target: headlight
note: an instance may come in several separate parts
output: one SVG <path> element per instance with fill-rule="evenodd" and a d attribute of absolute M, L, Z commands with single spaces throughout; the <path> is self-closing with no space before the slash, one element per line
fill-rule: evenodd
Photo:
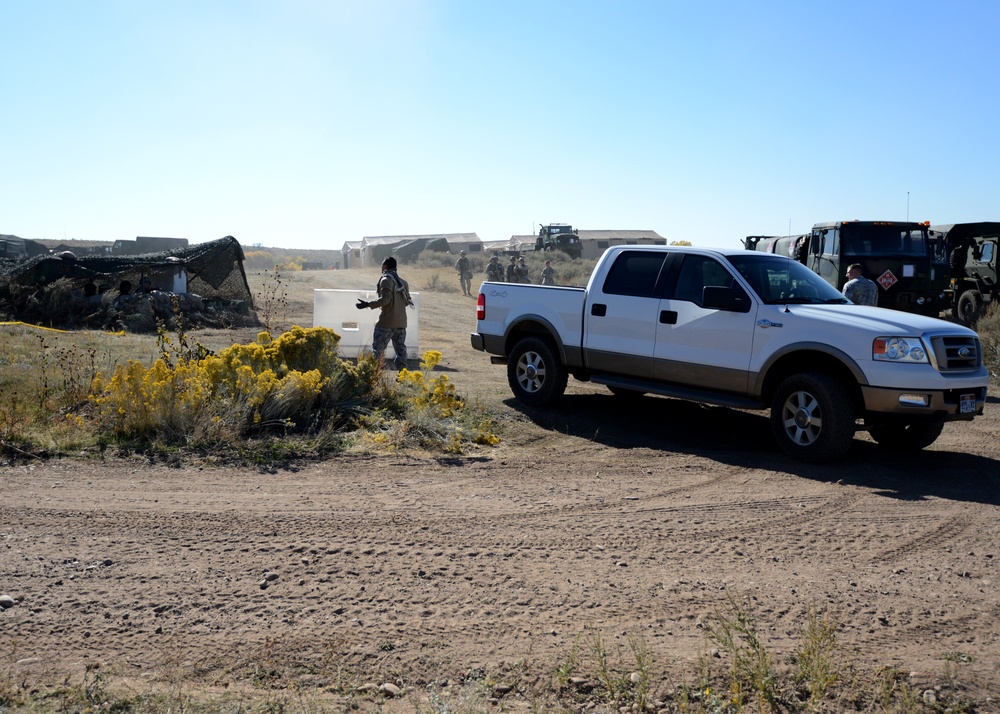
<path fill-rule="evenodd" d="M 913 363 L 928 363 L 927 354 L 920 339 L 911 337 L 882 337 L 874 339 L 872 354 L 874 360 Z"/>

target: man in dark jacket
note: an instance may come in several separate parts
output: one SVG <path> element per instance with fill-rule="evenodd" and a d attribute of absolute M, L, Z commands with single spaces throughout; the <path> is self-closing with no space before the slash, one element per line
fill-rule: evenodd
<path fill-rule="evenodd" d="M 382 262 L 382 274 L 377 285 L 377 299 L 373 301 L 358 300 L 356 307 L 360 309 L 368 308 L 381 310 L 373 332 L 372 349 L 375 356 L 379 361 L 383 360 L 386 346 L 391 342 L 395 352 L 394 364 L 398 370 L 407 367 L 407 353 L 405 343 L 407 320 L 406 308 L 413 305 L 409 292 L 407 283 L 396 274 L 397 262 L 391 255 Z"/>

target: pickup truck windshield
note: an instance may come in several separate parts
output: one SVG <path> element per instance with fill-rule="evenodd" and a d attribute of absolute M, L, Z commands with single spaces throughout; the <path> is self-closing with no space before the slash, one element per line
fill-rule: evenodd
<path fill-rule="evenodd" d="M 821 277 L 797 261 L 774 255 L 763 254 L 761 255 L 730 255 L 729 259 L 736 269 L 750 284 L 754 291 L 764 304 L 845 304 L 849 302 L 845 297 Z"/>

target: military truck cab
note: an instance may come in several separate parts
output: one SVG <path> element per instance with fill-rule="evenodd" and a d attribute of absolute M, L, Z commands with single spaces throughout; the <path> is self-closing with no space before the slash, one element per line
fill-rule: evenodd
<path fill-rule="evenodd" d="M 572 258 L 582 258 L 582 245 L 577 230 L 567 224 L 549 224 L 540 226 L 535 248 L 536 251 L 546 251 L 559 250 L 565 252 Z"/>
<path fill-rule="evenodd" d="M 928 222 L 861 221 L 841 221 L 815 224 L 809 234 L 780 237 L 750 236 L 743 242 L 748 249 L 784 255 L 804 264 L 837 289 L 842 291 L 848 266 L 857 263 L 861 265 L 864 275 L 879 285 L 878 306 L 933 316 L 950 307 L 949 276 L 942 242 L 930 239 Z"/>

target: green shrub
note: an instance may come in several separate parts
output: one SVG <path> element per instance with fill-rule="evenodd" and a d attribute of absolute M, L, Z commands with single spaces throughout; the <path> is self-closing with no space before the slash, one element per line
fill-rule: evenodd
<path fill-rule="evenodd" d="M 417 257 L 414 264 L 418 267 L 425 268 L 447 268 L 453 271 L 455 263 L 459 256 L 451 253 L 432 250 L 423 250 Z"/>

